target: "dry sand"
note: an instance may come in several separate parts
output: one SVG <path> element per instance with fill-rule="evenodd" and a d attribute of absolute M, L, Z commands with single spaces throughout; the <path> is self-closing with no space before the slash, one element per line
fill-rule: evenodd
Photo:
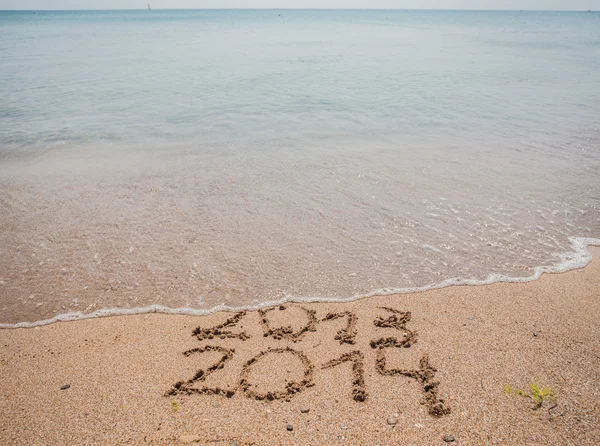
<path fill-rule="evenodd" d="M 58 323 L 38 328 L 0 330 L 0 444 L 176 444 L 191 440 L 203 444 L 320 444 L 443 445 L 450 435 L 460 445 L 516 444 L 563 445 L 600 445 L 600 249 L 594 248 L 595 259 L 586 269 L 546 276 L 532 283 L 449 288 L 427 292 L 365 299 L 354 303 L 289 305 L 265 313 L 249 312 L 239 317 L 227 312 L 201 317 L 150 314 Z M 505 392 L 505 384 L 529 392 L 532 382 L 552 389 L 556 399 L 547 398 L 538 410 L 530 398 Z M 231 326 L 210 330 L 230 318 Z M 277 328 L 292 325 L 292 333 Z"/>

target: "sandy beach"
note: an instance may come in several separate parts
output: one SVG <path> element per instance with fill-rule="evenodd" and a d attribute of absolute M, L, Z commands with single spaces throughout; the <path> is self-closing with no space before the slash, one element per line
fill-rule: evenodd
<path fill-rule="evenodd" d="M 510 0 L 352 1 L 201 1 L 0 0 L 0 445 L 244 445 L 541 445 L 600 445 L 600 75 L 599 0 L 568 0 Z"/>
<path fill-rule="evenodd" d="M 543 276 L 540 280 L 522 284 L 504 283 L 485 286 L 453 287 L 421 293 L 370 298 L 347 304 L 291 304 L 261 312 L 221 313 L 200 317 L 154 314 L 100 318 L 27 329 L 0 330 L 0 443 L 38 445 L 93 444 L 185 444 L 230 445 L 297 444 L 302 445 L 331 444 L 590 445 L 600 443 L 600 248 L 592 248 L 594 259 L 585 269 Z M 531 392 L 532 383 L 549 393 L 539 405 Z"/>

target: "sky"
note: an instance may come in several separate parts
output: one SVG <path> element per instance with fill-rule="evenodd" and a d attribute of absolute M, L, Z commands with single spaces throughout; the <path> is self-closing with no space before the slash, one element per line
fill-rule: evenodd
<path fill-rule="evenodd" d="M 144 9 L 149 1 L 154 9 L 166 8 L 170 9 L 189 8 L 199 9 L 206 8 L 354 8 L 419 9 L 512 9 L 519 10 L 523 9 L 544 10 L 600 10 L 600 0 L 0 0 L 0 10 L 15 9 L 34 9 L 38 10 L 59 9 Z"/>

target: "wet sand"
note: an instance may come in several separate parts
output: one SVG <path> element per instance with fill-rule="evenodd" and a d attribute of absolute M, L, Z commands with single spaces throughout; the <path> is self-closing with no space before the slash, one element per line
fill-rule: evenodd
<path fill-rule="evenodd" d="M 600 444 L 600 248 L 591 248 L 595 258 L 586 269 L 550 275 L 529 283 L 447 288 L 420 293 L 371 298 L 344 304 L 291 304 L 264 312 L 222 313 L 198 317 L 155 314 L 113 317 L 54 324 L 38 328 L 0 330 L 0 444 L 9 444 L 201 444 L 310 444 L 491 445 L 495 444 L 584 445 Z M 530 397 L 506 393 L 506 386 L 529 393 L 531 383 L 552 389 L 553 397 L 547 397 L 538 409 Z"/>

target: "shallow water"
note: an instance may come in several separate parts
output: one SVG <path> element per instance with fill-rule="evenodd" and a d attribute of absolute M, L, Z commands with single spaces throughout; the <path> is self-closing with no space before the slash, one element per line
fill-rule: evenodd
<path fill-rule="evenodd" d="M 600 13 L 361 11 L 132 11 L 112 12 L 0 13 L 0 322 L 36 321 L 76 311 L 88 314 L 107 308 L 167 307 L 199 310 L 257 305 L 286 298 L 343 298 L 448 283 L 448 279 L 490 281 L 502 275 L 516 280 L 537 275 L 536 267 L 576 266 L 586 262 L 585 248 L 572 237 L 600 238 Z"/>

